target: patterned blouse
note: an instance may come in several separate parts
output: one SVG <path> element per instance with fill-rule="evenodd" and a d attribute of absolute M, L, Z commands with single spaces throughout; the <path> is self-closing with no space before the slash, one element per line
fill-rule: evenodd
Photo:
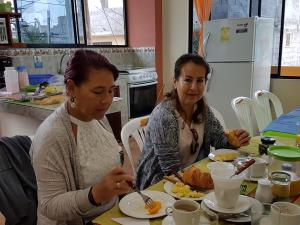
<path fill-rule="evenodd" d="M 179 145 L 179 139 L 180 129 L 174 106 L 170 100 L 166 100 L 155 107 L 149 119 L 145 136 L 145 142 L 137 170 L 137 175 L 136 186 L 142 190 L 158 182 L 166 175 L 170 175 L 174 171 L 178 171 L 183 167 L 180 156 Z M 233 148 L 228 142 L 224 134 L 224 130 L 219 122 L 210 109 L 208 109 L 204 123 L 204 131 L 203 142 L 196 158 L 195 162 L 207 157 L 210 151 L 210 146 L 217 148 L 215 149 L 226 148 Z"/>

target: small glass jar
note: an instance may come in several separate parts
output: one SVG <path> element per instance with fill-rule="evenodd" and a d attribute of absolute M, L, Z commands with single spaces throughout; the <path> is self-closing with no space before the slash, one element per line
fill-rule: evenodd
<path fill-rule="evenodd" d="M 276 144 L 276 140 L 274 138 L 270 137 L 261 137 L 261 143 L 259 143 L 259 154 L 261 155 L 265 155 L 263 154 L 267 155 L 267 151 L 270 145 L 271 146 Z"/>
<path fill-rule="evenodd" d="M 277 201 L 287 201 L 289 200 L 290 192 L 290 187 L 291 175 L 288 173 L 280 171 L 276 171 L 278 172 L 272 172 L 271 175 L 272 188 L 272 192 L 275 197 Z"/>

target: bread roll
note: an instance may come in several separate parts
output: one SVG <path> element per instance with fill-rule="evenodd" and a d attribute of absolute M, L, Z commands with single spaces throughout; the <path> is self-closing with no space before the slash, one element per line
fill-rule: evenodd
<path fill-rule="evenodd" d="M 63 102 L 65 98 L 63 95 L 53 95 L 55 96 L 51 96 L 41 99 L 35 99 L 31 102 L 34 104 L 41 105 L 47 105 L 58 104 Z"/>
<path fill-rule="evenodd" d="M 241 147 L 241 144 L 234 132 L 235 131 L 231 130 L 229 131 L 225 131 L 225 136 L 227 137 L 228 141 L 233 147 L 237 148 Z"/>
<path fill-rule="evenodd" d="M 183 173 L 183 179 L 185 183 L 189 184 L 195 188 L 200 190 L 203 189 L 213 189 L 213 182 L 211 177 L 209 173 L 205 172 L 203 172 L 198 168 L 194 166 L 193 166 L 189 168 Z"/>

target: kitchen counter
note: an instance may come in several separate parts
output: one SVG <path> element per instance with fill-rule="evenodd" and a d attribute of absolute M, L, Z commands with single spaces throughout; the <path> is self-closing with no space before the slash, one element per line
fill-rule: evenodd
<path fill-rule="evenodd" d="M 29 102 L 22 102 L 10 100 L 4 100 L 0 101 L 0 112 L 12 113 L 15 114 L 32 118 L 43 121 L 43 120 L 51 114 L 55 109 L 59 107 L 60 104 L 48 105 L 41 105 L 33 104 Z M 121 104 L 122 98 L 116 97 L 114 97 L 113 102 L 106 114 L 108 114 L 121 111 Z"/>
<path fill-rule="evenodd" d="M 2 100 L 0 103 L 0 127 L 1 131 L 0 136 L 27 135 L 34 135 L 36 130 L 43 120 L 47 118 L 60 104 L 52 105 L 39 105 L 33 104 L 29 102 L 22 102 L 10 100 Z M 120 113 L 123 105 L 123 99 L 118 97 L 114 97 L 113 102 L 106 114 L 111 115 L 116 113 Z"/>

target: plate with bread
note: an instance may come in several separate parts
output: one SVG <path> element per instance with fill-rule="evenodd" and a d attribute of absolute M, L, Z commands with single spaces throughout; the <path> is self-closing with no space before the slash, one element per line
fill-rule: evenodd
<path fill-rule="evenodd" d="M 206 193 L 214 188 L 212 179 L 209 173 L 205 172 L 203 172 L 198 168 L 194 166 L 191 166 L 191 167 L 185 170 L 182 175 L 180 180 L 177 179 L 173 177 L 165 177 L 166 181 L 164 185 L 164 188 L 165 192 L 174 197 L 180 199 L 201 200 L 205 197 Z"/>
<path fill-rule="evenodd" d="M 237 150 L 227 149 L 219 149 L 212 152 L 208 155 L 208 158 L 214 161 L 224 161 L 224 162 L 228 161 L 232 161 L 237 158 L 240 154 Z"/>

